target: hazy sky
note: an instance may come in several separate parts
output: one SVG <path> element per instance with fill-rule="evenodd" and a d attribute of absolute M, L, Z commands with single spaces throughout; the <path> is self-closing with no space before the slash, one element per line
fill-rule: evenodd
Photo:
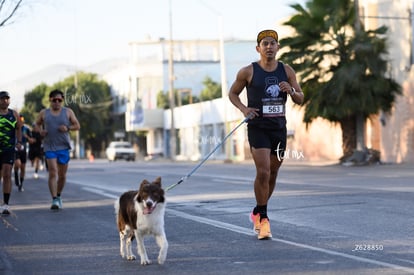
<path fill-rule="evenodd" d="M 53 64 L 66 64 L 80 66 L 88 65 L 111 57 L 128 56 L 128 42 L 142 40 L 149 36 L 155 39 L 160 37 L 169 38 L 169 22 L 170 0 L 111 0 L 25 0 L 26 4 L 21 9 L 13 24 L 0 28 L 0 83 L 6 83 Z M 260 0 L 256 1 L 248 0 L 171 0 L 173 39 L 215 39 L 219 37 L 219 18 L 222 17 L 222 25 L 224 37 L 229 38 L 255 39 L 258 31 L 267 28 L 278 28 L 277 22 L 292 14 L 294 10 L 288 6 L 295 3 L 303 4 L 306 0 Z"/>

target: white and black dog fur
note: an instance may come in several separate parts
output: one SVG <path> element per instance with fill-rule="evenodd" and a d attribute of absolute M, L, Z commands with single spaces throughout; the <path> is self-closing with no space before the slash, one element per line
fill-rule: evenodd
<path fill-rule="evenodd" d="M 153 235 L 160 249 L 158 257 L 158 263 L 163 264 L 167 258 L 168 243 L 164 228 L 165 200 L 164 191 L 161 186 L 161 178 L 159 177 L 152 182 L 143 179 L 138 191 L 130 191 L 123 193 L 115 203 L 115 208 L 116 220 L 119 232 L 120 240 L 120 255 L 128 260 L 135 260 L 135 256 L 132 252 L 131 244 L 135 237 L 137 241 L 137 250 L 141 260 L 141 265 L 147 265 L 151 263 L 148 257 L 144 243 L 144 235 Z"/>

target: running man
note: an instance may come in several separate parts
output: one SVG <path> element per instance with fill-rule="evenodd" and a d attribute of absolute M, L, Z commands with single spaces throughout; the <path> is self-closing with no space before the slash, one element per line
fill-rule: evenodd
<path fill-rule="evenodd" d="M 49 174 L 48 180 L 49 190 L 52 197 L 52 201 L 51 210 L 57 210 L 62 209 L 62 202 L 61 195 L 66 183 L 66 175 L 70 158 L 70 152 L 71 148 L 69 131 L 75 131 L 80 129 L 80 124 L 72 109 L 62 106 L 64 101 L 64 93 L 59 90 L 54 90 L 50 92 L 49 97 L 50 107 L 41 111 L 36 121 L 36 130 L 39 131 L 44 138 L 43 143 L 43 147 Z"/>

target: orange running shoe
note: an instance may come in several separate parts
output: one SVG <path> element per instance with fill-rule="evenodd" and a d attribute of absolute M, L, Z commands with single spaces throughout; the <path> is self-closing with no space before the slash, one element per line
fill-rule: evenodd
<path fill-rule="evenodd" d="M 253 224 L 253 228 L 254 232 L 258 234 L 260 231 L 260 215 L 258 212 L 256 215 L 252 213 L 250 215 L 250 220 Z"/>
<path fill-rule="evenodd" d="M 260 230 L 258 235 L 258 239 L 260 240 L 264 239 L 268 239 L 272 238 L 272 234 L 271 233 L 269 220 L 266 218 L 264 218 L 260 223 Z"/>

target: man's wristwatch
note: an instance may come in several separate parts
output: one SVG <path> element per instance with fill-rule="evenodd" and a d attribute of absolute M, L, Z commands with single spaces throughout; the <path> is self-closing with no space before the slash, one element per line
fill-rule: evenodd
<path fill-rule="evenodd" d="M 293 87 L 291 87 L 290 97 L 291 96 L 293 96 L 296 92 L 295 88 Z"/>

